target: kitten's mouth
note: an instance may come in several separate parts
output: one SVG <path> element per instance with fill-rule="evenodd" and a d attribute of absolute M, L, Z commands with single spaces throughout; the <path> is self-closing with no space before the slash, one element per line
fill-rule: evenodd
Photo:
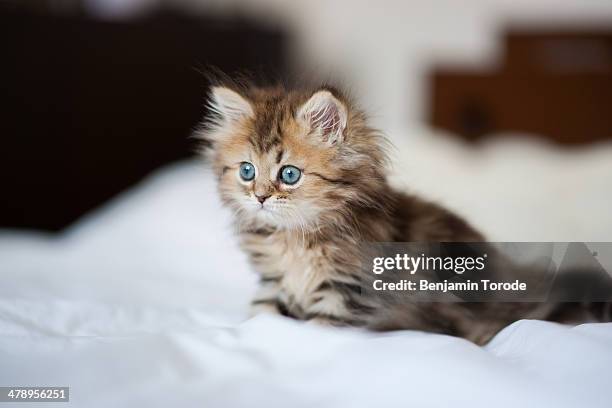
<path fill-rule="evenodd" d="M 259 220 L 266 223 L 276 225 L 280 221 L 278 212 L 272 208 L 264 206 L 261 206 L 257 209 L 256 209 L 253 215 Z"/>
<path fill-rule="evenodd" d="M 260 203 L 259 208 L 258 206 L 257 212 L 276 213 L 278 213 L 279 209 L 274 203 L 270 203 L 266 202 L 264 203 Z"/>
<path fill-rule="evenodd" d="M 274 215 L 278 212 L 277 211 L 269 206 L 261 205 L 256 211 L 256 213 L 269 217 Z"/>

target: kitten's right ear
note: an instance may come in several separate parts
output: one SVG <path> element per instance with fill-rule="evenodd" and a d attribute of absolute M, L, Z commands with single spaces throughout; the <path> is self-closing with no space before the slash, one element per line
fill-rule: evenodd
<path fill-rule="evenodd" d="M 228 124 L 241 119 L 254 116 L 253 108 L 247 99 L 246 99 L 238 93 L 226 87 L 220 86 L 213 86 L 211 90 L 208 106 L 217 116 L 216 121 L 220 124 Z"/>
<path fill-rule="evenodd" d="M 314 93 L 309 100 L 300 107 L 297 114 L 298 119 L 312 131 L 318 134 L 319 138 L 329 145 L 333 145 L 342 142 L 344 138 L 344 131 L 347 125 L 347 111 L 346 106 L 333 95 L 329 90 L 323 89 Z"/>

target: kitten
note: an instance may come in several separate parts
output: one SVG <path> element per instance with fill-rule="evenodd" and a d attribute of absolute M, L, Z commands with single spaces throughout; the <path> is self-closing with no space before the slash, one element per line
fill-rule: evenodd
<path fill-rule="evenodd" d="M 402 305 L 401 309 L 387 310 L 378 299 L 361 295 L 370 278 L 360 271 L 360 243 L 367 242 L 479 242 L 485 238 L 460 217 L 436 205 L 392 189 L 386 179 L 385 140 L 381 133 L 368 125 L 365 114 L 338 90 L 329 87 L 307 90 L 287 90 L 282 87 L 268 88 L 247 87 L 229 83 L 212 87 L 209 104 L 212 114 L 198 134 L 206 146 L 205 151 L 218 178 L 218 187 L 223 203 L 234 211 L 242 248 L 248 253 L 252 264 L 260 275 L 260 287 L 252 302 L 252 313 L 264 311 L 325 324 L 359 326 L 380 330 L 411 328 L 463 336 L 481 344 L 510 322 L 520 317 L 542 317 L 551 310 L 535 311 L 523 304 L 503 305 L 504 313 L 494 307 L 479 308 L 468 305 L 432 303 Z"/>

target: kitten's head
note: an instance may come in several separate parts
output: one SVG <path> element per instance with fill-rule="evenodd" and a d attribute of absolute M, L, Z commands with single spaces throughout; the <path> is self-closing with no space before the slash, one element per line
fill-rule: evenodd
<path fill-rule="evenodd" d="M 232 208 L 241 223 L 289 229 L 295 228 L 314 229 L 331 222 L 345 222 L 354 206 L 379 207 L 377 192 L 384 184 L 383 166 L 386 159 L 380 134 L 366 126 L 364 114 L 352 106 L 347 98 L 335 89 L 324 87 L 308 91 L 288 91 L 283 88 L 270 88 L 238 87 L 234 85 L 212 86 L 209 103 L 212 114 L 199 133 L 207 147 L 205 151 L 219 180 L 219 191 L 224 202 Z"/>

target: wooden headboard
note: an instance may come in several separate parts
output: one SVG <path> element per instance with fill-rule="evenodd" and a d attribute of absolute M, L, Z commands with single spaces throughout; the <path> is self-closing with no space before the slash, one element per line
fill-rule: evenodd
<path fill-rule="evenodd" d="M 430 77 L 430 99 L 429 121 L 433 126 L 449 130 L 469 141 L 477 141 L 495 132 L 512 131 L 537 134 L 557 143 L 570 145 L 583 144 L 612 138 L 612 28 L 596 30 L 563 30 L 547 31 L 509 30 L 502 39 L 505 52 L 499 67 L 493 70 L 476 70 L 436 67 Z"/>
<path fill-rule="evenodd" d="M 163 164 L 190 156 L 194 150 L 189 135 L 203 115 L 207 82 L 197 68 L 211 64 L 228 73 L 243 69 L 263 73 L 268 68 L 282 74 L 285 68 L 285 35 L 281 32 L 257 26 L 242 20 L 195 19 L 164 13 L 131 22 L 101 22 L 82 17 L 60 17 L 0 9 L 0 49 L 3 53 L 0 68 L 0 107 L 2 114 L 0 125 L 0 226 L 59 230 Z"/>

